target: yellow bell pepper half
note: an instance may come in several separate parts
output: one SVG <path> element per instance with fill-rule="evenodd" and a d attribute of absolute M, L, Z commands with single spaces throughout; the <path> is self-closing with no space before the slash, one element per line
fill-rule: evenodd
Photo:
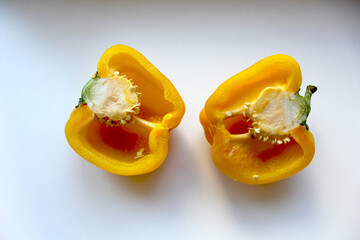
<path fill-rule="evenodd" d="M 178 126 L 185 112 L 185 106 L 182 99 L 173 84 L 140 53 L 133 48 L 123 45 L 116 45 L 106 50 L 100 59 L 97 68 L 97 72 L 91 80 L 84 86 L 79 104 L 73 111 L 65 127 L 66 138 L 71 147 L 81 156 L 95 165 L 111 173 L 128 176 L 148 173 L 158 168 L 166 158 L 168 150 L 169 131 Z"/>
<path fill-rule="evenodd" d="M 200 121 L 204 129 L 206 139 L 212 146 L 211 151 L 213 160 L 217 168 L 226 175 L 237 181 L 249 184 L 262 184 L 274 182 L 288 177 L 304 169 L 311 161 L 315 152 L 315 146 L 314 139 L 306 123 L 310 110 L 310 97 L 318 89 L 313 86 L 308 86 L 304 97 L 300 96 L 299 92 L 302 81 L 301 71 L 299 65 L 292 57 L 281 54 L 268 57 L 264 59 L 247 69 L 233 76 L 220 85 L 207 101 L 200 114 Z"/>

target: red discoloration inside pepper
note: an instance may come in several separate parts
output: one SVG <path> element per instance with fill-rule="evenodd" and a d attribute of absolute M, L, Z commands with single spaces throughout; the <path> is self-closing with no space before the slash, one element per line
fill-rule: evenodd
<path fill-rule="evenodd" d="M 226 129 L 228 130 L 230 134 L 243 134 L 248 133 L 249 130 L 247 129 L 251 126 L 252 122 L 253 121 L 246 122 L 245 120 L 241 120 L 236 122 Z"/>
<path fill-rule="evenodd" d="M 113 126 L 115 127 L 108 126 L 104 125 L 106 124 L 101 124 L 100 129 L 100 135 L 102 140 L 108 145 L 116 149 L 123 150 L 127 150 L 129 151 L 133 149 L 137 143 L 138 139 L 139 138 L 137 134 L 127 132 L 120 126 Z"/>
<path fill-rule="evenodd" d="M 290 142 L 286 144 L 282 144 L 280 145 L 274 144 L 273 147 L 263 151 L 256 156 L 261 159 L 261 160 L 265 162 L 266 161 L 274 157 L 275 156 L 280 155 L 285 149 L 291 145 L 297 144 L 296 143 L 296 142 L 292 137 Z"/>

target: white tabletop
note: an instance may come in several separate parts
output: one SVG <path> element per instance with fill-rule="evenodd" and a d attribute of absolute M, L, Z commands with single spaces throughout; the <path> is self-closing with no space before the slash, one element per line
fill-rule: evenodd
<path fill-rule="evenodd" d="M 360 239 L 360 185 L 359 128 L 360 54 L 360 3 L 356 1 L 178 1 L 153 0 L 146 2 L 130 1 L 45 1 L 0 1 L 0 101 L 0 239 L 60 239 L 316 239 Z M 300 63 L 303 76 L 303 90 L 309 83 L 318 86 L 319 90 L 313 95 L 311 112 L 308 123 L 316 141 L 316 154 L 311 164 L 303 171 L 292 177 L 273 184 L 253 186 L 236 182 L 220 173 L 212 162 L 209 146 L 197 117 L 206 100 L 221 82 L 264 58 L 277 53 L 290 54 Z M 107 48 L 116 44 L 125 44 L 136 48 L 173 82 L 185 102 L 187 111 L 179 127 L 171 132 L 169 152 L 164 164 L 154 173 L 136 177 L 122 177 L 105 172 L 78 156 L 69 146 L 64 136 L 64 126 L 80 96 L 81 88 L 95 71 L 100 56 Z"/>

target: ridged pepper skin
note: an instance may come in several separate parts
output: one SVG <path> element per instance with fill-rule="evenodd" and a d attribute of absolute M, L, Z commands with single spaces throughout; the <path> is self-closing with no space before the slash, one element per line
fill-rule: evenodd
<path fill-rule="evenodd" d="M 168 148 L 169 131 L 178 126 L 185 112 L 185 106 L 183 101 L 173 84 L 138 51 L 130 47 L 123 45 L 115 45 L 104 52 L 98 63 L 97 70 L 97 77 L 102 78 L 112 77 L 115 73 L 126 76 L 138 87 L 141 94 L 141 104 L 139 112 L 132 123 L 116 126 L 109 126 L 97 120 L 91 108 L 85 103 L 81 104 L 73 110 L 65 128 L 65 132 L 66 138 L 70 146 L 81 156 L 95 165 L 109 172 L 120 175 L 129 176 L 145 174 L 159 168 L 167 156 Z"/>
<path fill-rule="evenodd" d="M 291 56 L 280 54 L 265 58 L 249 68 L 235 75 L 222 83 L 210 97 L 206 103 L 200 114 L 200 121 L 204 129 L 205 136 L 207 140 L 212 146 L 211 151 L 213 160 L 217 168 L 226 175 L 237 181 L 249 184 L 264 184 L 274 182 L 286 178 L 295 174 L 305 168 L 311 161 L 315 153 L 315 145 L 313 136 L 309 130 L 303 125 L 299 125 L 292 130 L 289 137 L 291 141 L 284 144 L 273 144 L 255 139 L 253 135 L 248 132 L 247 123 L 241 119 L 241 116 L 229 117 L 232 111 L 243 108 L 244 104 L 250 103 L 256 101 L 265 88 L 269 87 L 280 88 L 287 92 L 296 94 L 300 89 L 302 81 L 301 71 L 298 63 Z"/>

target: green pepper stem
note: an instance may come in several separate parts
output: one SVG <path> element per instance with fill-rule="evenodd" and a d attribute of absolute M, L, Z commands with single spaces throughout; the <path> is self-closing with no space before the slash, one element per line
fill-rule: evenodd
<path fill-rule="evenodd" d="M 310 86 L 307 86 L 306 91 L 304 95 L 304 97 L 300 96 L 299 96 L 303 103 L 304 109 L 303 115 L 302 115 L 300 119 L 301 119 L 301 125 L 304 125 L 308 131 L 309 127 L 308 126 L 306 123 L 308 116 L 311 110 L 311 100 L 312 94 L 316 92 L 317 91 L 317 87 L 312 85 L 308 85 Z"/>
<path fill-rule="evenodd" d="M 75 108 L 78 108 L 81 104 L 85 103 L 84 99 L 82 97 L 80 98 L 79 99 L 78 105 L 75 106 Z"/>
<path fill-rule="evenodd" d="M 78 105 L 75 106 L 75 108 L 78 108 L 81 104 L 86 103 L 86 100 L 90 94 L 90 90 L 93 85 L 96 84 L 97 80 L 99 79 L 98 74 L 98 72 L 96 72 L 93 78 L 90 79 L 85 85 L 82 90 L 81 97 L 79 100 Z"/>
<path fill-rule="evenodd" d="M 310 105 L 312 94 L 316 92 L 317 91 L 317 87 L 312 85 L 308 85 L 310 86 L 307 86 L 306 91 L 304 97 L 304 99 L 309 106 L 310 106 Z"/>

